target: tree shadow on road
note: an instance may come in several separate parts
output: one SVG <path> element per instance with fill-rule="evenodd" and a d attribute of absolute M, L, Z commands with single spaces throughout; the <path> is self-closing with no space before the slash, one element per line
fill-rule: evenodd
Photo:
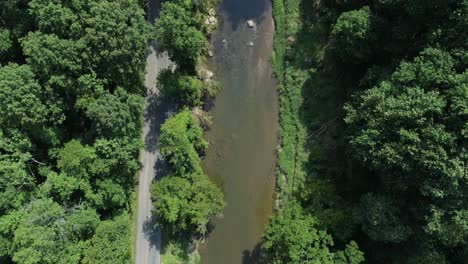
<path fill-rule="evenodd" d="M 150 251 L 153 249 L 160 251 L 161 249 L 161 238 L 157 235 L 161 232 L 161 228 L 156 225 L 156 220 L 155 216 L 151 216 L 151 218 L 144 222 L 143 227 L 143 231 L 145 235 L 145 237 L 150 243 Z"/>
<path fill-rule="evenodd" d="M 144 114 L 144 120 L 147 125 L 144 129 L 148 131 L 144 140 L 145 142 L 146 150 L 152 153 L 156 152 L 158 156 L 159 154 L 157 148 L 158 141 L 160 133 L 160 127 L 165 121 L 169 117 L 175 114 L 180 108 L 176 102 L 172 99 L 158 95 L 151 95 L 147 97 L 147 108 Z"/>

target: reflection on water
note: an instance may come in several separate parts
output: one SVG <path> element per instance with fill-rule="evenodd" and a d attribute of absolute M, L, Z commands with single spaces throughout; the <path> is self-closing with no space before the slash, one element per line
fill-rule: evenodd
<path fill-rule="evenodd" d="M 214 124 L 206 136 L 211 145 L 203 162 L 204 169 L 210 177 L 221 186 L 225 195 L 226 206 L 223 217 L 213 221 L 214 230 L 200 249 L 203 264 L 253 263 L 259 248 L 258 244 L 267 219 L 272 212 L 274 185 L 275 148 L 278 143 L 277 138 L 278 122 L 276 84 L 273 78 L 270 60 L 274 27 L 271 15 L 271 2 L 267 0 L 224 0 L 220 11 L 223 18 L 223 24 L 213 37 L 214 53 L 213 63 L 216 70 L 217 79 L 221 82 L 223 89 L 217 96 L 212 112 Z M 249 18 L 256 22 L 255 28 L 249 28 L 246 23 Z M 254 45 L 248 46 L 249 41 Z"/>

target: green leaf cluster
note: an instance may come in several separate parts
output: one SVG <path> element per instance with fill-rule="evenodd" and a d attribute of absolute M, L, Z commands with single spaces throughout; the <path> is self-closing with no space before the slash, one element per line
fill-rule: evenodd
<path fill-rule="evenodd" d="M 130 263 L 130 222 L 128 214 L 129 202 L 134 184 L 134 175 L 139 170 L 138 153 L 142 146 L 141 137 L 144 87 L 143 80 L 150 29 L 142 10 L 134 0 L 112 1 L 60 1 L 37 0 L 25 1 L 7 0 L 0 3 L 0 263 Z"/>
<path fill-rule="evenodd" d="M 155 26 L 155 37 L 159 47 L 169 53 L 170 59 L 183 69 L 194 69 L 199 58 L 204 54 L 207 44 L 206 38 L 202 31 L 200 31 L 201 23 L 192 15 L 191 0 L 186 3 L 182 1 L 177 1 L 173 2 L 166 2 L 162 4 L 160 14 Z"/>
<path fill-rule="evenodd" d="M 343 263 L 354 264 L 361 263 L 364 259 L 363 253 L 358 249 L 357 244 L 353 241 L 348 244 L 345 250 L 333 252 L 328 248 L 334 245 L 332 237 L 324 231 L 317 229 L 317 219 L 306 213 L 302 209 L 300 205 L 293 201 L 289 201 L 278 214 L 271 218 L 262 237 L 264 253 L 269 263 Z"/>
<path fill-rule="evenodd" d="M 223 195 L 218 187 L 210 181 L 206 175 L 204 174 L 200 165 L 200 156 L 208 145 L 202 136 L 202 130 L 200 126 L 189 110 L 186 109 L 167 120 L 161 127 L 161 134 L 159 139 L 159 143 L 161 154 L 166 161 L 170 164 L 171 170 L 169 174 L 153 184 L 151 188 L 152 199 L 154 208 L 154 214 L 158 216 L 157 220 L 159 225 L 163 225 L 165 230 L 170 230 L 173 234 L 184 232 L 185 235 L 189 234 L 206 234 L 207 230 L 207 225 L 211 217 L 219 215 L 224 207 Z"/>
<path fill-rule="evenodd" d="M 467 30 L 468 4 L 465 0 L 442 1 L 379 1 L 330 1 L 314 2 L 299 0 L 274 0 L 274 12 L 276 24 L 274 63 L 276 73 L 280 82 L 280 99 L 281 147 L 279 151 L 277 175 L 283 205 L 280 211 L 288 210 L 288 199 L 298 200 L 303 211 L 316 219 L 316 230 L 327 230 L 339 243 L 327 246 L 330 252 L 344 250 L 343 245 L 352 239 L 358 242 L 369 263 L 465 263 L 467 258 L 467 217 L 466 145 L 468 88 L 467 83 Z M 278 239 L 271 246 L 281 244 Z"/>

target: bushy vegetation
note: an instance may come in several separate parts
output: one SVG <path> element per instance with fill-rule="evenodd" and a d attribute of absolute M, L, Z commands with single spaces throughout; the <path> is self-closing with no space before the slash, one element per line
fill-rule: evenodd
<path fill-rule="evenodd" d="M 162 5 L 160 17 L 157 21 L 155 34 L 158 41 L 158 45 L 164 50 L 167 50 L 172 61 L 183 68 L 195 66 L 199 57 L 203 54 L 207 44 L 207 41 L 203 33 L 200 29 L 200 21 L 196 20 L 192 15 L 191 9 L 191 5 L 187 5 L 179 2 L 166 2 Z"/>
<path fill-rule="evenodd" d="M 179 99 L 183 104 L 190 105 L 199 105 L 201 102 L 203 90 L 203 82 L 195 76 L 185 73 L 179 71 L 173 72 L 170 68 L 165 70 L 161 71 L 158 77 L 158 85 L 162 93 L 166 96 L 170 96 Z"/>
<path fill-rule="evenodd" d="M 355 242 L 351 242 L 343 251 L 339 251 L 331 252 L 329 247 L 334 245 L 332 237 L 324 231 L 316 229 L 317 223 L 317 219 L 303 212 L 301 206 L 293 201 L 284 205 L 284 209 L 277 214 L 270 222 L 263 236 L 264 243 L 263 244 L 264 252 L 268 257 L 268 261 L 272 263 L 299 263 L 303 262 L 322 263 L 335 263 L 350 264 L 359 263 L 364 260 L 363 253 L 359 251 Z"/>
<path fill-rule="evenodd" d="M 163 259 L 169 263 L 199 263 L 199 255 L 195 252 L 189 252 L 189 244 L 195 242 L 195 249 L 197 243 L 196 239 L 204 236 L 208 233 L 207 226 L 211 218 L 221 214 L 224 207 L 223 195 L 221 191 L 203 172 L 200 162 L 208 143 L 203 139 L 203 131 L 198 120 L 187 107 L 200 106 L 205 98 L 213 96 L 217 89 L 216 82 L 203 76 L 202 72 L 207 72 L 201 64 L 208 46 L 207 36 L 209 32 L 204 24 L 205 19 L 208 15 L 208 10 L 215 7 L 216 1 L 190 1 L 168 1 L 162 4 L 160 16 L 156 22 L 155 31 L 155 37 L 160 48 L 168 53 L 170 58 L 177 66 L 173 69 L 162 70 L 158 77 L 158 85 L 163 95 L 172 97 L 185 106 L 183 110 L 166 120 L 162 126 L 158 144 L 163 158 L 169 165 L 169 174 L 151 185 L 151 193 L 155 215 L 157 215 L 157 224 L 163 227 L 165 239 L 165 244 L 163 250 Z"/>
<path fill-rule="evenodd" d="M 204 22 L 209 15 L 209 10 L 214 9 L 217 1 L 208 0 L 198 1 L 179 1 L 174 1 L 166 2 L 162 4 L 160 16 L 156 22 L 154 35 L 159 47 L 164 51 L 168 52 L 170 58 L 176 65 L 176 69 L 168 69 L 161 72 L 158 77 L 158 85 L 163 94 L 175 98 L 186 106 L 197 106 L 202 104 L 205 98 L 213 97 L 218 90 L 217 83 L 209 77 L 206 76 L 207 71 L 203 64 L 204 56 L 208 48 L 208 42 L 207 38 L 210 32 Z"/>
<path fill-rule="evenodd" d="M 140 138 L 144 100 L 143 76 L 150 29 L 137 2 L 132 0 L 112 1 L 58 1 L 35 0 L 27 1 L 5 0 L 0 3 L 0 263 L 131 263 L 129 201 L 133 191 L 134 175 L 140 167 L 137 158 L 142 143 Z"/>
<path fill-rule="evenodd" d="M 205 235 L 207 230 L 206 227 L 211 217 L 219 215 L 224 207 L 223 196 L 218 187 L 211 183 L 207 176 L 203 174 L 200 163 L 200 156 L 208 145 L 202 136 L 202 130 L 200 126 L 189 110 L 185 109 L 176 115 L 170 118 L 162 125 L 160 139 L 159 143 L 162 156 L 170 165 L 171 169 L 168 175 L 153 184 L 151 189 L 154 211 L 158 216 L 158 223 L 163 226 L 166 231 L 176 234 L 182 234 L 187 237 L 197 234 Z"/>
<path fill-rule="evenodd" d="M 466 62 L 466 46 L 468 19 L 468 2 L 462 1 L 344 1 L 274 0 L 274 10 L 276 26 L 274 64 L 280 84 L 281 149 L 279 155 L 277 174 L 283 205 L 279 213 L 271 219 L 264 236 L 265 254 L 271 259 L 283 258 L 281 263 L 296 263 L 291 252 L 303 252 L 298 258 L 302 261 L 314 262 L 321 258 L 308 247 L 316 239 L 291 230 L 291 238 L 286 237 L 282 222 L 289 221 L 288 227 L 297 221 L 320 232 L 328 232 L 338 243 L 314 243 L 314 251 L 318 252 L 325 247 L 332 253 L 346 251 L 345 244 L 353 245 L 357 258 L 349 259 L 346 263 L 360 263 L 362 259 L 353 240 L 358 243 L 368 263 L 464 263 L 468 257 L 467 242 L 468 182 L 466 178 L 466 133 L 468 92 Z M 296 202 L 301 206 L 293 216 L 289 213 Z M 341 263 L 335 259 L 330 263 Z"/>

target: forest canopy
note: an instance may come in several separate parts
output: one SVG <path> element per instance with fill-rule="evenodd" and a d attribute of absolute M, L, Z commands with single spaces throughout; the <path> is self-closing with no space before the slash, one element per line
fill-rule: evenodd
<path fill-rule="evenodd" d="M 144 87 L 143 80 L 150 29 L 143 11 L 135 0 L 111 1 L 63 1 L 33 0 L 29 1 L 3 0 L 0 4 L 0 237 L 0 263 L 131 263 L 130 203 L 134 185 L 134 175 L 139 170 L 138 153 L 142 146 L 141 135 Z"/>
<path fill-rule="evenodd" d="M 335 253 L 348 249 L 347 245 L 359 245 L 367 263 L 465 263 L 468 258 L 468 186 L 467 171 L 468 87 L 467 54 L 468 2 L 464 0 L 436 1 L 396 0 L 348 1 L 274 0 L 274 11 L 276 26 L 274 64 L 276 74 L 280 81 L 280 118 L 282 147 L 278 157 L 278 183 L 283 204 L 279 213 L 270 220 L 263 239 L 266 257 L 284 263 L 297 263 L 297 259 L 312 263 L 321 257 L 309 257 L 318 252 L 322 254 Z M 296 225 L 315 229 L 309 233 L 323 234 L 312 237 L 294 230 Z M 363 258 L 353 258 L 358 264 Z"/>

